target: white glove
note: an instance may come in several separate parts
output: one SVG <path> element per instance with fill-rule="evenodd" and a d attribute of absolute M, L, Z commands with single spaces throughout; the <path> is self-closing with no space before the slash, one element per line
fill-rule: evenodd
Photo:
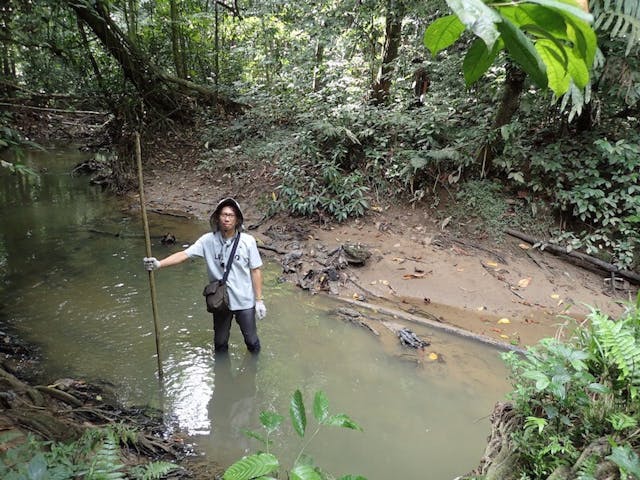
<path fill-rule="evenodd" d="M 255 311 L 257 319 L 260 320 L 264 319 L 266 315 L 267 311 L 263 301 L 261 300 L 257 300 L 255 306 Z"/>
<path fill-rule="evenodd" d="M 147 271 L 151 271 L 156 270 L 160 268 L 160 262 L 154 257 L 144 257 L 143 260 L 144 266 Z"/>

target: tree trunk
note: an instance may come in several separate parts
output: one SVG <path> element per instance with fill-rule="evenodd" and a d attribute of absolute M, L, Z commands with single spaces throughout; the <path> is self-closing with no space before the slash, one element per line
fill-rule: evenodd
<path fill-rule="evenodd" d="M 315 55 L 314 60 L 315 61 L 313 75 L 313 82 L 312 86 L 313 92 L 317 92 L 323 87 L 324 83 L 323 67 L 324 53 L 324 43 L 318 39 L 316 43 Z"/>
<path fill-rule="evenodd" d="M 394 70 L 394 63 L 397 57 L 401 41 L 401 33 L 402 23 L 405 12 L 405 6 L 403 1 L 389 0 L 387 4 L 387 14 L 385 24 L 385 37 L 382 60 L 381 66 L 377 77 L 371 88 L 371 99 L 374 104 L 379 105 L 386 103 L 388 100 L 392 77 Z"/>
<path fill-rule="evenodd" d="M 482 165 L 482 177 L 486 176 L 491 167 L 492 161 L 497 155 L 501 142 L 497 132 L 501 127 L 509 123 L 518 109 L 519 108 L 521 95 L 524 89 L 526 73 L 517 66 L 512 61 L 508 60 L 506 66 L 506 78 L 502 98 L 494 119 L 492 126 L 494 133 L 494 139 L 487 142 L 480 148 L 477 159 Z"/>
<path fill-rule="evenodd" d="M 176 1 L 177 0 L 170 0 L 170 24 L 172 51 L 176 76 L 183 79 L 187 77 L 186 72 L 181 38 L 180 19 L 180 15 Z"/>
<path fill-rule="evenodd" d="M 113 21 L 108 13 L 102 0 L 97 1 L 93 9 L 88 1 L 66 0 L 68 5 L 84 23 L 90 27 L 105 48 L 119 64 L 123 70 L 124 75 L 136 88 L 141 96 L 148 105 L 164 113 L 168 114 L 178 109 L 178 102 L 174 95 L 168 94 L 164 82 L 160 79 L 157 69 L 149 63 L 143 54 L 128 38 Z"/>
<path fill-rule="evenodd" d="M 7 97 L 13 96 L 14 90 L 11 86 L 17 83 L 16 78 L 15 65 L 13 55 L 13 47 L 11 43 L 12 35 L 10 24 L 11 26 L 13 8 L 11 4 L 11 0 L 0 0 L 0 35 L 3 41 L 0 43 L 1 67 L 2 75 L 5 81 L 0 86 L 0 94 Z"/>

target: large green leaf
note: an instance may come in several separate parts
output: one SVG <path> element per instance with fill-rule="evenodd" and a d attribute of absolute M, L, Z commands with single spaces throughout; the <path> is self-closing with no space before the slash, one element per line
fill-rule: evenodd
<path fill-rule="evenodd" d="M 463 72 L 466 85 L 469 86 L 478 80 L 487 70 L 493 63 L 498 53 L 503 46 L 501 39 L 496 42 L 491 50 L 488 49 L 485 42 L 478 38 L 473 43 L 465 56 L 463 63 Z"/>
<path fill-rule="evenodd" d="M 573 80 L 574 83 L 580 88 L 585 88 L 589 82 L 589 71 L 590 63 L 588 66 L 584 58 L 580 58 L 575 55 L 575 50 L 566 50 L 569 58 L 568 69 L 569 74 Z"/>
<path fill-rule="evenodd" d="M 588 68 L 592 67 L 597 49 L 597 38 L 595 33 L 587 23 L 569 18 L 566 18 L 568 38 L 573 42 L 577 57 L 578 56 L 584 58 L 584 61 Z"/>
<path fill-rule="evenodd" d="M 307 423 L 306 414 L 305 408 L 302 396 L 300 390 L 296 390 L 293 395 L 290 404 L 289 410 L 292 423 L 293 427 L 300 437 L 303 437 L 305 432 Z"/>
<path fill-rule="evenodd" d="M 328 400 L 326 394 L 322 391 L 317 391 L 314 398 L 313 411 L 315 419 L 320 423 L 323 423 L 327 419 L 329 415 L 329 411 Z"/>
<path fill-rule="evenodd" d="M 636 478 L 640 478 L 640 459 L 637 453 L 629 446 L 617 446 L 612 449 L 612 454 L 606 457 L 609 460 L 625 471 L 631 474 Z"/>
<path fill-rule="evenodd" d="M 545 64 L 549 88 L 553 91 L 556 96 L 560 96 L 569 89 L 570 79 L 567 66 L 568 62 L 564 61 L 566 53 L 561 51 L 555 43 L 548 40 L 544 39 L 536 42 L 535 47 L 538 53 Z"/>
<path fill-rule="evenodd" d="M 279 468 L 279 463 L 277 459 L 274 455 L 265 453 L 259 453 L 245 457 L 231 465 L 225 472 L 223 476 L 223 480 L 248 480 L 263 476 L 275 471 Z"/>
<path fill-rule="evenodd" d="M 531 40 L 518 28 L 506 18 L 502 22 L 498 24 L 498 28 L 502 36 L 506 48 L 512 58 L 532 79 L 540 88 L 546 88 L 548 84 L 545 65 L 540 58 Z"/>
<path fill-rule="evenodd" d="M 460 36 L 465 29 L 464 25 L 456 15 L 447 15 L 436 20 L 427 28 L 424 34 L 424 44 L 430 51 L 433 56 L 443 49 L 453 44 Z"/>
<path fill-rule="evenodd" d="M 465 26 L 484 41 L 489 49 L 492 49 L 495 42 L 500 35 L 495 25 L 503 20 L 494 9 L 488 6 L 481 0 L 447 0 L 447 4 Z"/>
<path fill-rule="evenodd" d="M 289 480 L 323 480 L 322 476 L 315 470 L 315 468 L 309 465 L 298 465 L 292 469 L 289 473 Z"/>
<path fill-rule="evenodd" d="M 584 22 L 591 23 L 593 22 L 593 16 L 589 13 L 582 10 L 575 1 L 571 0 L 527 0 L 528 2 L 552 8 L 565 16 L 569 16 L 574 17 Z"/>
<path fill-rule="evenodd" d="M 535 25 L 542 28 L 550 34 L 557 38 L 566 38 L 566 25 L 563 16 L 551 9 L 543 7 L 539 5 L 522 3 L 512 6 L 500 7 L 499 11 L 502 16 L 508 19 L 517 26 L 526 30 L 528 26 Z"/>

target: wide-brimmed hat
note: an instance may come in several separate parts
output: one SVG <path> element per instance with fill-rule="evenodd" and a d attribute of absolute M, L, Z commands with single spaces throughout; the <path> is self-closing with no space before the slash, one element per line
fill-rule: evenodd
<path fill-rule="evenodd" d="M 234 211 L 237 217 L 237 223 L 236 228 L 238 231 L 242 231 L 243 220 L 244 220 L 242 211 L 239 204 L 235 199 L 231 198 L 225 198 L 219 202 L 210 217 L 210 225 L 213 232 L 216 232 L 218 229 L 218 222 L 220 213 L 223 208 L 227 206 L 231 207 Z"/>

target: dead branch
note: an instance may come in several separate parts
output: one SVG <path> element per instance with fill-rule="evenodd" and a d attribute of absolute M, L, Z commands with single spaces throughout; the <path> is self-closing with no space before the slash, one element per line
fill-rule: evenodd
<path fill-rule="evenodd" d="M 511 229 L 505 229 L 506 233 L 533 245 L 540 245 L 539 250 L 550 251 L 551 253 L 563 255 L 589 263 L 608 272 L 616 274 L 636 284 L 640 284 L 640 274 L 629 270 L 621 269 L 612 264 L 591 256 L 584 253 L 573 251 L 568 251 L 563 247 L 537 240 L 534 238 L 521 232 Z"/>
<path fill-rule="evenodd" d="M 109 112 L 99 111 L 75 110 L 65 109 L 51 108 L 31 106 L 27 105 L 10 103 L 4 102 L 0 102 L 0 106 L 5 106 L 17 108 L 27 109 L 57 113 L 76 114 L 101 115 L 109 115 Z"/>

